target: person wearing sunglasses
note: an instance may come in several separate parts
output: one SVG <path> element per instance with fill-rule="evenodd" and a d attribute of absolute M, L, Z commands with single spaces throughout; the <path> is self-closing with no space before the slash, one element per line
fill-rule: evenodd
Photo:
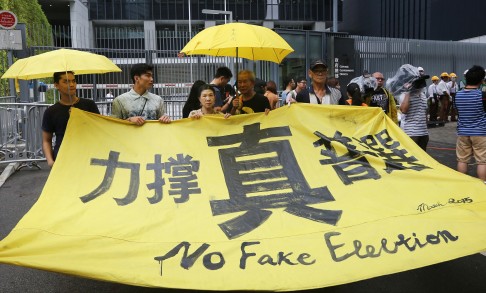
<path fill-rule="evenodd" d="M 376 72 L 372 74 L 372 77 L 376 79 L 376 88 L 371 95 L 369 95 L 365 98 L 365 102 L 368 106 L 373 107 L 380 107 L 385 113 L 389 117 L 398 125 L 398 120 L 396 102 L 394 97 L 392 93 L 387 90 L 384 86 L 385 80 L 383 74 L 380 72 Z"/>

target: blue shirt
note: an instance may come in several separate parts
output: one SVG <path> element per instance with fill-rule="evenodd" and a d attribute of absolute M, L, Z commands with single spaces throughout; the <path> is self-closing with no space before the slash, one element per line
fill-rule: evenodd
<path fill-rule="evenodd" d="M 458 136 L 486 136 L 486 114 L 483 107 L 481 90 L 477 89 L 465 89 L 456 93 L 455 104 L 458 112 L 457 133 Z"/>

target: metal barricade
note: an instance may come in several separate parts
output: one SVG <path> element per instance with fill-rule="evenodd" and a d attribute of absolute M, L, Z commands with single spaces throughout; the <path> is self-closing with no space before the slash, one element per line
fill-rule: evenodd
<path fill-rule="evenodd" d="M 10 161 L 17 157 L 19 152 L 23 152 L 25 148 L 25 141 L 22 137 L 22 110 L 17 107 L 14 107 L 9 104 L 2 103 L 0 106 L 0 161 Z"/>
<path fill-rule="evenodd" d="M 28 103 L 0 103 L 0 163 L 21 162 L 32 162 L 46 160 L 42 151 L 42 132 L 41 127 L 43 114 L 50 104 Z M 175 98 L 166 98 L 164 101 L 166 114 L 170 116 L 172 120 L 182 119 L 182 109 L 187 99 Z M 112 106 L 112 102 L 97 102 L 100 113 L 107 116 L 111 115 Z"/>
<path fill-rule="evenodd" d="M 165 98 L 164 101 L 165 110 L 166 114 L 170 116 L 171 120 L 175 120 L 182 119 L 182 110 L 186 101 L 186 99 L 182 99 L 178 98 L 170 99 Z"/>
<path fill-rule="evenodd" d="M 112 101 L 108 101 L 104 102 L 96 102 L 96 104 L 101 115 L 108 116 L 110 116 L 112 112 Z"/>
<path fill-rule="evenodd" d="M 0 103 L 0 163 L 6 163 L 17 162 L 30 163 L 45 160 L 42 150 L 42 135 L 41 126 L 43 113 L 50 105 L 45 104 L 27 103 Z"/>
<path fill-rule="evenodd" d="M 17 101 L 17 97 L 15 96 L 6 96 L 4 97 L 0 97 L 0 103 L 15 103 Z"/>

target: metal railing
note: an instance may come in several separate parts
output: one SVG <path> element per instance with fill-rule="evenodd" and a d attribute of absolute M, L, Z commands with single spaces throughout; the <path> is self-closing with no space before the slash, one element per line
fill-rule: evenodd
<path fill-rule="evenodd" d="M 46 160 L 45 159 L 42 149 L 42 132 L 41 128 L 43 115 L 45 111 L 51 104 L 30 103 L 0 103 L 0 163 L 7 163 L 18 162 L 29 163 Z M 182 109 L 187 99 L 175 98 L 164 101 L 166 113 L 170 116 L 172 120 L 177 120 L 182 118 Z M 96 102 L 101 114 L 107 116 L 111 115 L 112 102 Z M 0 101 L 5 100 L 0 96 Z"/>
<path fill-rule="evenodd" d="M 27 162 L 40 161 L 45 159 L 42 150 L 42 134 L 40 130 L 40 125 L 42 121 L 42 117 L 45 110 L 49 105 L 45 104 L 25 103 L 0 103 L 0 163 L 9 162 Z"/>

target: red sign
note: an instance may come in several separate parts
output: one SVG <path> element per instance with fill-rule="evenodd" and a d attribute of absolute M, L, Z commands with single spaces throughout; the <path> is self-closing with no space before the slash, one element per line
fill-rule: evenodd
<path fill-rule="evenodd" d="M 15 14 L 13 12 L 4 10 L 0 10 L 0 27 L 4 29 L 14 29 L 17 23 L 17 18 Z"/>

